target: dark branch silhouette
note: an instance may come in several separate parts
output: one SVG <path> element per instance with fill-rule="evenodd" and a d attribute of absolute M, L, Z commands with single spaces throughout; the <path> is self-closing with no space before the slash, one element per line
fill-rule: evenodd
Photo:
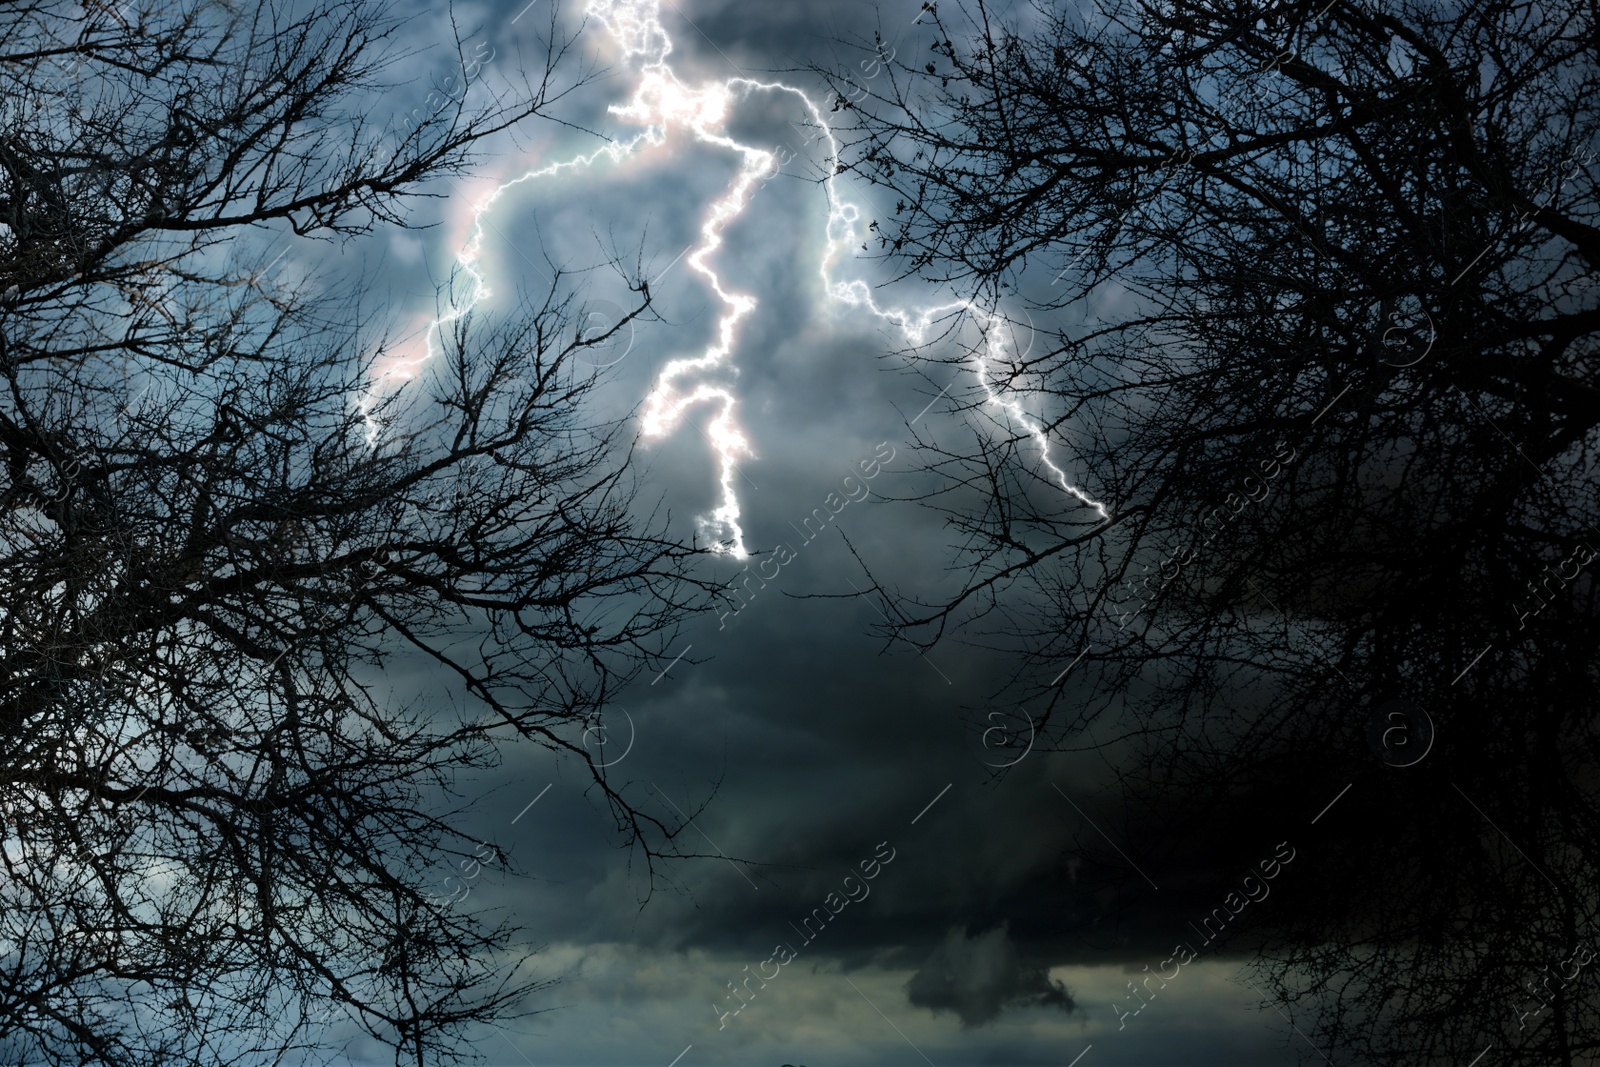
<path fill-rule="evenodd" d="M 380 132 L 359 116 L 394 64 L 397 23 L 366 2 L 335 2 L 304 8 L 197 2 L 82 7 L 43 0 L 6 9 L 0 65 L 0 441 L 0 967 L 0 1058 L 16 1063 L 195 1064 L 301 1061 L 363 1032 L 418 1066 L 472 1053 L 462 1039 L 484 1022 L 517 1016 L 532 990 L 517 929 L 440 898 L 440 875 L 511 866 L 503 850 L 453 828 L 464 784 L 498 759 L 497 741 L 521 737 L 584 762 L 622 831 L 653 871 L 683 824 L 615 780 L 582 739 L 608 701 L 711 595 L 690 571 L 700 549 L 667 538 L 665 516 L 639 505 L 629 424 L 589 419 L 585 403 L 599 382 L 583 355 L 651 311 L 648 284 L 626 270 L 636 303 L 617 325 L 596 334 L 569 273 L 498 321 L 462 315 L 440 331 L 435 359 L 404 385 L 382 377 L 396 346 L 360 340 L 369 320 L 356 301 L 244 266 L 257 231 L 339 238 L 406 221 L 405 201 L 471 164 L 476 144 L 551 109 L 589 74 L 563 82 L 567 47 L 551 9 L 545 71 L 513 99 L 468 106 L 469 91 Z M 384 670 L 445 678 L 460 711 L 395 701 Z"/>
<path fill-rule="evenodd" d="M 1596 8 L 1590 4 L 1171 1 L 1031 9 L 1026 29 L 974 0 L 942 3 L 900 41 L 884 76 L 853 86 L 834 74 L 852 130 L 845 164 L 896 203 L 876 250 L 909 274 L 957 285 L 1004 312 L 1034 311 L 1035 343 L 990 356 L 995 387 L 1041 415 L 1056 461 L 1110 511 L 1106 522 L 1053 484 L 1029 435 L 975 395 L 962 404 L 973 437 L 918 429 L 924 493 L 954 534 L 954 583 L 936 590 L 876 584 L 892 620 L 884 634 L 923 649 L 952 635 L 1012 649 L 1018 669 L 995 697 L 1033 709 L 1044 745 L 1132 750 L 1125 787 L 1148 839 L 1172 842 L 1141 863 L 1207 870 L 1259 835 L 1315 832 L 1293 886 L 1251 934 L 1260 984 L 1312 1040 L 1311 1062 L 1468 1063 L 1491 1043 L 1498 1062 L 1585 1064 L 1600 1047 L 1600 985 L 1575 960 L 1596 935 L 1596 693 L 1600 648 L 1594 564 L 1600 521 L 1594 474 L 1600 412 L 1600 206 Z M 1382 745 L 1391 699 L 1414 701 L 1438 726 L 1433 751 L 1412 767 Z M 1307 820 L 1348 784 L 1351 793 L 1311 832 Z"/>

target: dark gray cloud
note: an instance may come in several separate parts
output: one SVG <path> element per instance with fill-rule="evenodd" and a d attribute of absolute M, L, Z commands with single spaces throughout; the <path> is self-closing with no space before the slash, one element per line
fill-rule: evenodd
<path fill-rule="evenodd" d="M 1045 969 L 1023 960 L 1009 937 L 1006 923 L 975 936 L 953 926 L 908 982 L 905 988 L 910 1004 L 937 1012 L 953 1012 L 967 1028 L 995 1022 L 1006 1007 L 1047 1006 L 1071 1013 L 1077 1004 L 1062 982 L 1051 979 Z"/>
<path fill-rule="evenodd" d="M 886 464 L 869 501 L 851 502 L 820 537 L 797 529 L 883 441 L 907 454 L 907 420 L 940 441 L 972 432 L 952 398 L 971 399 L 971 376 L 958 365 L 936 382 L 909 373 L 886 326 L 825 298 L 818 277 L 827 206 L 801 152 L 726 231 L 714 261 L 733 287 L 760 302 L 741 326 L 732 382 L 754 451 L 737 480 L 748 546 L 764 554 L 785 543 L 795 555 L 735 616 L 696 619 L 666 656 L 686 655 L 657 680 L 647 675 L 617 697 L 616 736 L 632 747 L 610 772 L 632 797 L 669 822 L 707 802 L 682 840 L 711 858 L 672 865 L 645 904 L 648 884 L 579 771 L 530 746 L 512 751 L 465 818 L 469 830 L 506 847 L 526 878 L 486 872 L 465 907 L 500 908 L 546 945 L 540 973 L 563 979 L 530 1027 L 484 1038 L 490 1063 L 543 1063 L 665 1064 L 693 1045 L 681 1063 L 922 1063 L 885 1018 L 937 1063 L 1064 1064 L 1117 1019 L 1104 1005 L 1125 995 L 1123 966 L 1158 961 L 1258 851 L 1264 836 L 1238 824 L 1191 830 L 1193 848 L 1178 855 L 1163 816 L 1115 811 L 1105 756 L 986 749 L 987 699 L 1004 682 L 1004 657 L 950 642 L 927 655 L 886 654 L 866 630 L 882 618 L 841 530 L 868 564 L 907 595 L 935 598 L 951 535 L 929 510 L 885 499 L 919 492 L 904 458 Z M 714 329 L 716 302 L 682 257 L 738 163 L 724 150 L 680 145 L 519 190 L 505 199 L 484 252 L 498 295 L 484 311 L 502 314 L 519 292 L 542 292 L 547 254 L 566 271 L 602 264 L 609 249 L 642 254 L 663 321 L 639 324 L 605 394 L 611 416 L 634 410 L 666 361 L 702 351 Z M 673 68 L 690 82 L 832 62 L 834 39 L 870 39 L 878 13 L 852 0 L 797 4 L 681 0 L 662 9 L 674 39 Z M 681 535 L 717 501 L 702 408 L 676 434 L 642 448 L 648 497 L 665 502 Z M 1167 1021 L 1209 1034 L 1228 1063 L 1261 1062 L 1273 1036 L 1248 1014 L 1215 1012 L 1235 992 L 1220 979 L 1195 979 L 1160 1005 Z M 487 183 L 464 180 L 435 237 L 397 237 L 385 270 L 403 312 L 432 307 L 432 282 L 446 276 L 462 235 L 460 197 L 480 196 Z M 507 78 L 533 46 L 543 8 L 520 1 L 470 11 Z M 585 133 L 533 127 L 484 170 L 502 177 L 595 147 Z M 884 840 L 897 849 L 894 862 L 807 945 L 793 931 Z M 740 106 L 736 132 L 756 143 L 804 148 L 792 100 L 753 93 Z M 612 137 L 631 131 L 603 111 L 633 88 L 622 71 L 571 101 L 568 116 Z M 725 1027 L 730 981 L 756 969 L 785 938 L 803 951 Z M 1169 1033 L 1157 1022 L 1117 1039 L 1133 1062 L 1175 1062 Z M 917 0 L 883 6 L 884 38 L 927 49 Z M 393 664 L 386 680 L 400 692 L 426 692 L 430 677 L 421 665 Z M 628 300 L 602 268 L 581 276 L 596 300 Z M 1162 884 L 1159 897 L 1109 848 L 1102 829 Z M 885 294 L 906 305 L 945 295 L 907 283 Z M 883 266 L 863 260 L 839 268 L 851 277 L 877 278 Z M 1227 834 L 1249 842 L 1238 862 L 1217 841 Z M 421 43 L 442 24 L 423 13 L 415 25 Z M 741 569 L 726 558 L 712 563 L 718 577 L 732 581 Z M 848 189 L 870 211 L 870 189 Z M 997 780 L 995 762 L 1018 761 Z"/>

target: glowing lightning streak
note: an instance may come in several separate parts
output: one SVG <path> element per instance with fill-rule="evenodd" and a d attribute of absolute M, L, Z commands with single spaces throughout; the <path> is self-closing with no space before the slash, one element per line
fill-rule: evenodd
<path fill-rule="evenodd" d="M 603 155 L 619 160 L 634 151 L 641 142 L 659 143 L 661 131 L 649 128 L 629 141 L 605 146 L 592 153 L 525 173 L 498 186 L 473 208 L 473 224 L 467 241 L 457 260 L 457 267 L 467 277 L 463 293 L 457 293 L 452 285 L 448 310 L 428 323 L 423 332 L 423 352 L 411 358 L 396 357 L 377 370 L 374 383 L 358 402 L 358 407 L 366 423 L 368 444 L 375 444 L 379 428 L 372 414 L 384 385 L 391 382 L 403 382 L 416 376 L 418 369 L 435 356 L 434 337 L 447 325 L 460 319 L 492 293 L 478 268 L 485 234 L 483 217 L 506 190 L 527 180 L 554 175 L 565 169 L 587 166 Z"/>
<path fill-rule="evenodd" d="M 980 320 L 981 351 L 974 358 L 976 376 L 985 394 L 986 401 L 1004 410 L 1021 425 L 1038 446 L 1041 461 L 1051 470 L 1062 489 L 1081 503 L 1095 509 L 1102 521 L 1110 519 L 1106 507 L 1075 486 L 1049 456 L 1049 440 L 1041 424 L 1028 415 L 1017 400 L 1001 397 L 990 384 L 988 369 L 992 357 L 998 358 L 1004 353 L 1003 315 L 983 309 L 971 301 L 957 301 L 913 314 L 899 308 L 880 308 L 865 281 L 834 282 L 830 275 L 830 266 L 843 250 L 862 238 L 854 226 L 861 216 L 857 206 L 839 201 L 834 188 L 839 172 L 839 146 L 817 107 L 798 90 L 790 90 L 799 94 L 818 125 L 825 131 L 830 148 L 830 167 L 826 183 L 830 205 L 827 229 L 828 246 L 820 268 L 827 292 L 835 298 L 865 309 L 900 328 L 914 347 L 922 345 L 932 324 L 954 312 L 968 313 Z"/>
<path fill-rule="evenodd" d="M 684 374 L 722 365 L 731 354 L 736 323 L 756 307 L 753 298 L 727 293 L 705 259 L 721 245 L 720 227 L 743 211 L 752 185 L 773 162 L 773 154 L 713 133 L 704 113 L 692 124 L 698 138 L 743 154 L 744 165 L 728 194 L 714 206 L 701 231 L 702 241 L 689 260 L 729 308 L 719 323 L 717 341 L 701 358 L 674 360 L 661 373 L 647 403 L 643 432 L 648 436 L 662 435 L 674 427 L 687 406 L 710 399 L 721 406 L 709 435 L 719 455 L 723 503 L 713 514 L 710 527 L 728 532 L 732 553 L 745 556 L 737 500 L 732 482 L 734 458 L 750 453 L 748 444 L 733 422 L 736 400 L 729 391 L 703 385 L 688 394 L 677 394 L 672 383 Z M 988 402 L 1006 411 L 1038 445 L 1041 459 L 1065 491 L 1107 520 L 1106 508 L 1076 487 L 1050 458 L 1048 436 L 1015 399 L 1002 398 L 991 386 L 988 371 L 990 359 L 1004 354 L 1003 317 L 964 300 L 912 314 L 899 309 L 879 307 L 863 281 L 835 282 L 829 271 L 835 259 L 857 240 L 858 207 L 841 202 L 836 189 L 840 148 L 819 107 L 802 91 L 789 85 L 738 78 L 721 83 L 719 101 L 725 105 L 732 86 L 792 93 L 800 99 L 829 144 L 827 249 L 820 267 L 826 292 L 834 298 L 865 309 L 900 327 L 914 345 L 922 344 L 932 323 L 951 312 L 971 313 L 981 321 L 982 350 L 975 358 L 975 370 Z M 645 77 L 658 79 L 664 97 L 667 85 L 681 100 L 694 98 L 664 64 L 672 44 L 659 18 L 659 0 L 596 0 L 589 10 L 612 27 L 628 54 L 650 52 Z M 634 103 L 616 112 L 643 120 L 652 114 L 639 108 L 639 95 Z M 719 108 L 714 117 L 720 120 L 726 112 Z"/>
<path fill-rule="evenodd" d="M 752 188 L 775 163 L 774 153 L 739 143 L 722 134 L 736 87 L 791 93 L 799 98 L 829 144 L 827 248 L 820 268 L 827 294 L 898 326 L 915 347 L 922 344 L 932 323 L 956 311 L 978 317 L 983 346 L 973 362 L 987 400 L 1019 422 L 1039 447 L 1041 459 L 1067 493 L 1108 519 L 1105 507 L 1074 486 L 1049 455 L 1049 443 L 1042 426 L 1025 413 L 1018 401 L 1001 397 L 989 383 L 989 361 L 1003 354 L 1002 317 L 963 300 L 914 313 L 878 305 L 864 281 L 835 282 L 830 267 L 858 239 L 859 208 L 839 200 L 836 187 L 840 147 L 819 108 L 797 87 L 742 78 L 695 89 L 684 85 L 665 63 L 672 44 L 660 20 L 659 0 L 592 0 L 587 11 L 607 26 L 622 48 L 624 60 L 638 60 L 640 82 L 630 103 L 610 107 L 611 112 L 647 127 L 632 139 L 526 173 L 500 185 L 474 208 L 473 227 L 458 264 L 468 278 L 463 300 L 452 294 L 449 310 L 428 324 L 423 354 L 411 360 L 398 359 L 378 374 L 378 383 L 409 379 L 433 354 L 433 333 L 461 317 L 491 293 L 478 268 L 484 236 L 483 216 L 509 187 L 567 169 L 589 166 L 603 155 L 618 163 L 641 145 L 661 146 L 674 126 L 687 127 L 697 140 L 741 154 L 744 162 L 726 194 L 713 204 L 687 263 L 705 278 L 726 307 L 716 326 L 715 340 L 700 357 L 673 359 L 662 369 L 646 402 L 641 429 L 648 438 L 670 433 L 691 406 L 709 402 L 719 409 L 707 433 L 718 456 L 722 502 L 703 523 L 719 548 L 743 559 L 746 555 L 733 479 L 736 458 L 754 454 L 735 420 L 736 398 L 729 389 L 702 383 L 685 393 L 676 387 L 678 380 L 694 373 L 724 368 L 730 362 L 737 323 L 758 305 L 751 296 L 727 291 L 707 260 L 722 244 L 721 230 L 744 211 Z M 370 417 L 377 385 L 362 402 L 372 440 L 377 430 Z"/>

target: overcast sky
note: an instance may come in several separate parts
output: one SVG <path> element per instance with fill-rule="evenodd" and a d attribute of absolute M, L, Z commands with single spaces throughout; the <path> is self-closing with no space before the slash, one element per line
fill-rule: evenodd
<path fill-rule="evenodd" d="M 710 261 L 729 287 L 758 301 L 739 327 L 728 385 L 752 451 L 734 481 L 747 546 L 784 564 L 739 614 L 696 619 L 656 675 L 640 679 L 607 716 L 613 772 L 639 802 L 666 817 L 704 807 L 683 842 L 716 857 L 670 865 L 654 892 L 580 772 L 530 748 L 514 750 L 465 818 L 468 828 L 507 847 L 528 878 L 482 874 L 462 908 L 506 908 L 543 946 L 539 973 L 558 979 L 536 1006 L 545 1013 L 480 1039 L 490 1064 L 1008 1065 L 1279 1064 L 1295 1061 L 1295 1032 L 1238 977 L 1246 957 L 1201 950 L 1136 1017 L 1128 983 L 1166 968 L 1178 943 L 1203 947 L 1193 926 L 1291 835 L 1290 850 L 1314 847 L 1312 819 L 1331 798 L 1313 789 L 1286 802 L 1282 827 L 1218 828 L 1227 850 L 1185 848 L 1128 818 L 1111 788 L 1110 753 L 1066 755 L 999 747 L 988 723 L 1026 735 L 1025 710 L 986 705 L 1006 665 L 994 655 L 950 643 L 925 656 L 883 650 L 867 632 L 880 608 L 851 592 L 868 584 L 843 535 L 871 567 L 912 593 L 933 591 L 949 558 L 947 531 L 909 496 L 907 422 L 931 434 L 969 433 L 951 398 L 971 395 L 971 379 L 930 380 L 908 370 L 894 326 L 827 297 L 820 276 L 829 209 L 797 99 L 755 93 L 736 105 L 732 133 L 795 158 L 756 192 Z M 614 346 L 609 413 L 634 409 L 666 362 L 704 351 L 723 306 L 682 255 L 739 169 L 735 153 L 677 138 L 670 145 L 517 186 L 490 213 L 483 265 L 498 300 L 544 287 L 551 262 L 572 271 L 602 265 L 610 248 L 646 264 L 662 321 L 640 325 Z M 898 49 L 929 50 L 918 2 L 686 0 L 661 5 L 675 72 L 687 83 L 781 78 L 823 100 L 806 64 L 857 61 L 837 41 L 881 34 Z M 466 237 L 471 205 L 502 181 L 637 131 L 605 109 L 628 99 L 638 81 L 602 24 L 588 22 L 574 58 L 611 69 L 561 109 L 577 128 L 530 124 L 472 179 L 430 208 L 436 229 L 384 235 L 360 249 L 402 333 L 426 316 Z M 685 538 L 718 501 L 706 406 L 644 451 L 648 480 Z M 491 83 L 539 52 L 550 0 L 456 5 L 453 18 Z M 419 95 L 454 64 L 444 10 L 418 8 L 409 26 Z M 906 282 L 882 294 L 889 303 L 926 307 L 951 295 Z M 603 268 L 589 275 L 598 316 L 625 296 Z M 1083 852 L 1112 848 L 1128 861 L 1121 871 L 1085 871 Z M 831 497 L 849 500 L 820 536 L 801 525 Z M 1093 477 L 1059 441 L 1052 458 L 1092 493 Z M 882 263 L 840 262 L 837 277 L 882 280 Z M 873 217 L 875 192 L 839 182 L 841 198 Z M 429 680 L 399 668 L 391 679 L 397 691 L 428 692 Z M 1271 884 L 1273 895 L 1295 892 L 1292 860 Z"/>

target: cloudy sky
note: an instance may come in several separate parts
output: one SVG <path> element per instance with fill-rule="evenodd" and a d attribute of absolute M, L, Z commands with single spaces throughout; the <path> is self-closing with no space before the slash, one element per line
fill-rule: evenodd
<path fill-rule="evenodd" d="M 992 653 L 951 643 L 924 655 L 884 649 L 868 632 L 880 612 L 844 536 L 876 574 L 917 595 L 945 581 L 949 533 L 907 498 L 919 489 L 906 461 L 910 433 L 970 433 L 954 403 L 975 390 L 971 376 L 923 377 L 898 354 L 906 339 L 892 323 L 829 296 L 822 279 L 830 206 L 799 97 L 754 91 L 734 101 L 727 133 L 785 155 L 781 171 L 758 185 L 707 263 L 757 305 L 739 324 L 729 372 L 704 376 L 737 396 L 737 422 L 751 446 L 733 480 L 745 545 L 783 564 L 739 613 L 695 619 L 657 675 L 640 679 L 607 716 L 611 770 L 641 804 L 664 817 L 699 810 L 683 842 L 711 856 L 660 869 L 654 888 L 577 770 L 530 748 L 514 750 L 465 815 L 464 826 L 507 847 L 525 878 L 484 871 L 461 908 L 505 909 L 542 945 L 538 973 L 555 980 L 530 1018 L 480 1037 L 480 1052 L 497 1065 L 992 1065 L 1283 1064 L 1308 1052 L 1283 1016 L 1242 981 L 1243 955 L 1206 951 L 1193 923 L 1234 891 L 1253 866 L 1315 842 L 1313 819 L 1333 797 L 1314 789 L 1290 799 L 1272 826 L 1218 828 L 1221 851 L 1175 842 L 1127 815 L 1112 788 L 1115 751 L 1052 755 L 1000 742 L 1026 735 L 1026 710 L 988 705 L 1006 664 Z M 739 176 L 739 154 L 680 135 L 666 145 L 521 183 L 486 214 L 481 266 L 494 291 L 486 310 L 547 285 L 552 266 L 586 274 L 598 324 L 626 297 L 604 264 L 610 252 L 643 262 L 661 318 L 619 335 L 604 403 L 612 414 L 637 408 L 668 361 L 699 355 L 712 341 L 724 306 L 686 257 L 711 209 Z M 403 334 L 425 320 L 470 231 L 473 206 L 503 181 L 630 137 L 639 129 L 606 110 L 632 96 L 640 75 L 603 23 L 568 5 L 559 26 L 578 35 L 573 64 L 592 63 L 606 73 L 560 106 L 569 126 L 531 124 L 418 217 L 435 229 L 386 235 L 359 249 Z M 893 48 L 925 52 L 932 42 L 915 2 L 682 0 L 661 5 L 673 72 L 690 87 L 737 78 L 785 81 L 823 102 L 810 63 L 860 63 L 840 42 L 881 34 Z M 686 538 L 721 502 L 707 404 L 646 448 L 647 481 Z M 537 61 L 551 1 L 457 4 L 452 17 L 491 86 Z M 418 96 L 455 66 L 446 11 L 417 7 L 407 28 Z M 931 307 L 951 294 L 907 282 L 879 291 L 884 304 Z M 830 267 L 834 280 L 884 281 L 883 264 L 843 257 Z M 835 204 L 875 218 L 874 192 L 840 179 Z M 1052 461 L 1093 494 L 1093 472 L 1075 467 L 1068 441 L 1053 443 Z M 1145 1005 L 1129 985 L 1161 971 L 1178 973 Z M 1252 910 L 1295 891 L 1290 860 Z M 831 500 L 837 515 L 819 536 L 802 523 Z M 428 691 L 428 679 L 399 671 L 396 690 Z M 1084 866 L 1109 852 L 1127 861 L 1117 870 Z M 1178 943 L 1202 950 L 1180 965 Z"/>

